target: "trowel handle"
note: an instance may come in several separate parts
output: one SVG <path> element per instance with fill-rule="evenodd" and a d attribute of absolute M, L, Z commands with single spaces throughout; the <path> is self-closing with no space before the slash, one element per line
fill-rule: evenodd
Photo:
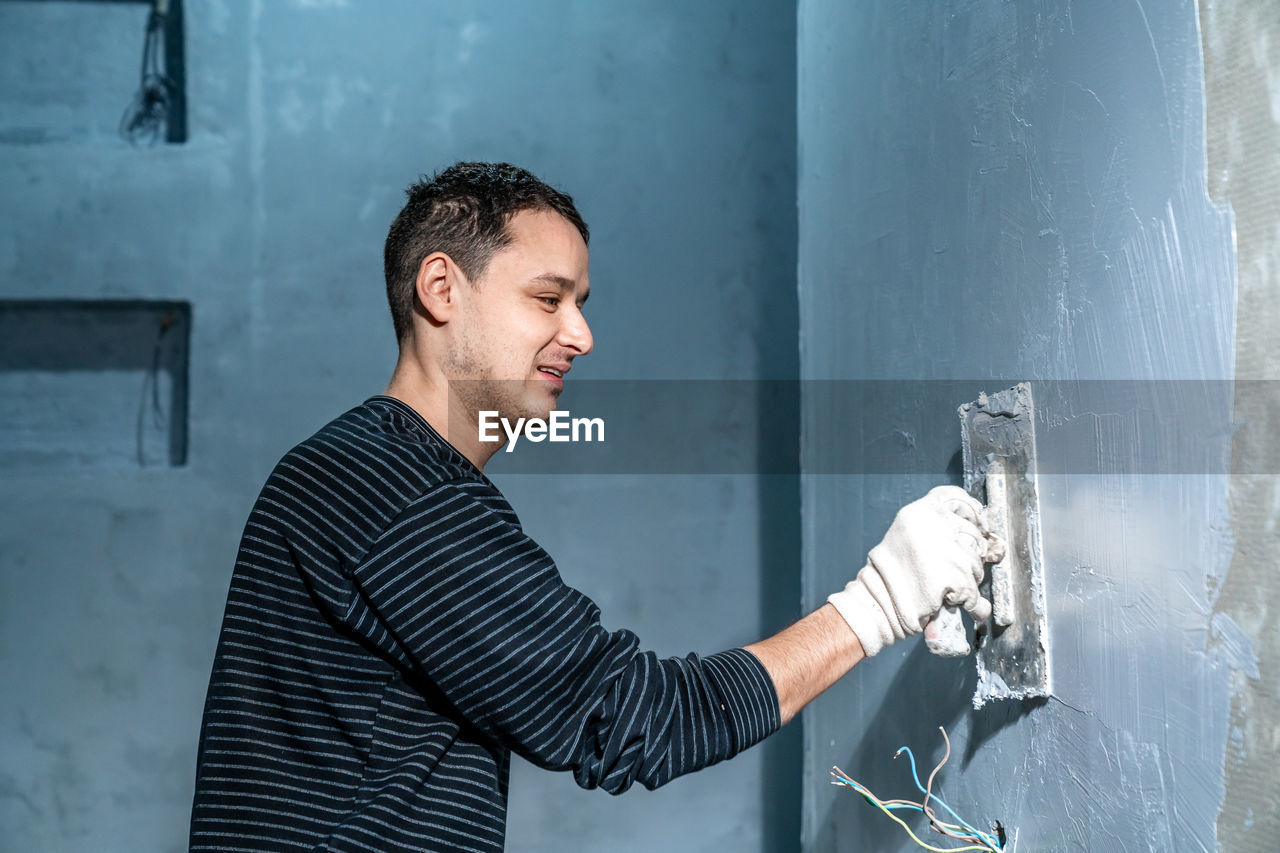
<path fill-rule="evenodd" d="M 933 654 L 945 657 L 958 657 L 968 655 L 971 651 L 961 614 L 960 608 L 955 606 L 944 606 L 936 618 L 925 626 L 924 635 L 927 648 Z"/>

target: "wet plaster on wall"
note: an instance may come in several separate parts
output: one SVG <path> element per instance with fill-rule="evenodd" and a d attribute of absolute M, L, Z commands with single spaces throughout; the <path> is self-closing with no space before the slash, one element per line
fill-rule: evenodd
<path fill-rule="evenodd" d="M 1272 0 L 1243 0 L 1239 2 L 1202 2 L 1199 10 L 1204 53 L 1209 189 L 1215 202 L 1229 204 L 1235 215 L 1238 271 L 1238 310 L 1236 352 L 1236 420 L 1241 426 L 1234 436 L 1230 503 L 1235 552 L 1215 610 L 1241 628 L 1239 640 L 1257 655 L 1257 669 L 1237 671 L 1232 698 L 1230 746 L 1225 759 L 1226 797 L 1217 823 L 1222 850 L 1269 850 L 1280 836 L 1280 789 L 1276 786 L 1275 756 L 1280 753 L 1280 571 L 1280 468 L 1276 468 L 1276 438 L 1280 433 L 1280 336 L 1280 123 L 1280 10 Z"/>
<path fill-rule="evenodd" d="M 912 5 L 805 0 L 800 5 L 800 265 L 802 376 L 811 379 L 965 379 L 992 391 L 1020 379 L 1113 379 L 1136 383 L 1170 379 L 1227 380 L 1234 376 L 1236 301 L 1231 217 L 1207 197 L 1203 87 L 1198 16 L 1194 2 L 946 2 Z M 1096 449 L 1080 466 L 1040 478 L 1040 494 L 1055 697 L 1042 702 L 996 703 L 972 711 L 973 663 L 934 659 L 918 641 L 900 644 L 858 668 L 806 712 L 804 841 L 807 850 L 908 850 L 913 843 L 873 809 L 825 783 L 834 762 L 887 797 L 911 790 L 906 770 L 890 756 L 908 743 L 927 766 L 941 755 L 937 726 L 945 724 L 957 749 L 942 778 L 950 803 L 973 820 L 999 819 L 1016 834 L 1016 850 L 1216 850 L 1233 677 L 1257 666 L 1244 631 L 1214 607 L 1231 559 L 1227 471 L 1152 476 L 1136 470 L 1146 437 L 1121 409 L 1085 410 L 1052 396 L 1036 402 L 1048 426 L 1083 424 L 1097 432 Z M 806 603 L 813 606 L 846 581 L 900 506 L 949 474 L 833 477 L 822 469 L 828 450 L 852 439 L 838 423 L 815 419 L 805 402 L 804 569 Z M 905 435 L 938 427 L 913 420 L 907 403 L 882 418 Z"/>

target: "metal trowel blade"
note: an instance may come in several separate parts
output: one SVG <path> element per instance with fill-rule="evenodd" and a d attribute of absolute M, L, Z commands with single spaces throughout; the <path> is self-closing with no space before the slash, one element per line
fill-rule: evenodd
<path fill-rule="evenodd" d="M 991 566 L 981 591 L 993 601 L 993 616 L 976 626 L 978 683 L 973 702 L 976 708 L 995 698 L 1024 699 L 1051 695 L 1047 624 L 1037 488 L 1034 417 L 1030 385 L 1024 383 L 960 406 L 965 489 L 986 504 L 991 525 L 1006 542 L 1005 557 Z"/>

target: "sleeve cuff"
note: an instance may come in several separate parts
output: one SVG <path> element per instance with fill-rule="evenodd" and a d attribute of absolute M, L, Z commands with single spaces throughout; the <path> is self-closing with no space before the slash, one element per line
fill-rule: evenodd
<path fill-rule="evenodd" d="M 781 713 L 776 689 L 769 674 L 759 659 L 745 649 L 736 648 L 702 658 L 707 672 L 712 676 L 721 699 L 721 709 L 734 733 L 733 753 L 737 753 L 755 744 L 781 727 Z"/>

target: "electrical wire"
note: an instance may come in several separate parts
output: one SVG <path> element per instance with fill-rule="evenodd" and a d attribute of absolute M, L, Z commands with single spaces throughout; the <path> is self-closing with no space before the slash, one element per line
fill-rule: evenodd
<path fill-rule="evenodd" d="M 167 426 L 167 419 L 160 395 L 159 374 L 162 368 L 163 352 L 166 333 L 178 323 L 177 315 L 170 311 L 162 317 L 158 324 L 156 337 L 154 341 L 150 368 L 144 373 L 142 390 L 137 417 L 136 444 L 136 456 L 140 467 L 146 467 L 145 437 L 147 426 L 148 403 L 149 403 L 153 429 L 162 430 Z"/>
<path fill-rule="evenodd" d="M 943 757 L 930 773 L 927 779 L 925 787 L 925 796 L 922 804 L 926 813 L 929 817 L 931 823 L 935 823 L 935 817 L 933 812 L 928 805 L 931 795 L 931 791 L 934 778 L 941 768 L 945 765 L 949 758 L 951 749 L 949 740 L 944 728 L 940 726 L 939 729 L 942 735 L 945 746 L 945 751 Z"/>
<path fill-rule="evenodd" d="M 884 802 L 863 786 L 840 771 L 838 767 L 832 767 L 833 784 L 851 787 L 902 827 L 915 842 L 924 849 L 938 853 L 951 853 L 951 851 L 985 851 L 989 853 L 993 848 L 984 843 L 957 847 L 940 848 L 929 844 L 920 839 L 905 822 L 892 813 L 894 809 L 910 809 L 921 811 L 919 804 L 896 801 L 892 804 Z M 966 837 L 962 840 L 972 840 Z"/>
<path fill-rule="evenodd" d="M 928 805 L 931 795 L 932 787 L 934 778 L 949 759 L 951 748 L 950 742 L 944 728 L 940 726 L 939 730 L 943 738 L 945 746 L 944 755 L 928 776 L 924 789 L 925 798 L 922 803 L 922 809 L 929 818 L 931 825 L 939 825 L 935 812 Z M 991 836 L 978 830 L 970 825 L 961 821 L 968 829 L 989 841 L 993 840 Z M 918 777 L 915 772 L 914 757 L 911 755 L 913 778 L 919 788 Z M 958 820 L 962 820 L 944 803 L 934 796 L 934 799 L 941 803 Z M 994 846 L 1001 847 L 1000 843 L 996 842 Z"/>
<path fill-rule="evenodd" d="M 966 828 L 973 833 L 980 835 L 986 835 L 964 821 L 954 810 L 938 797 L 931 795 L 930 790 L 920 783 L 914 755 L 908 747 L 903 746 L 895 754 L 895 758 L 905 752 L 909 760 L 913 781 L 920 792 L 926 795 L 923 803 L 918 804 L 923 812 L 928 815 L 933 811 L 927 804 L 930 799 L 934 800 Z M 947 752 L 942 761 L 934 769 L 929 778 L 931 783 L 934 776 L 946 761 L 949 754 L 949 744 Z"/>
<path fill-rule="evenodd" d="M 884 801 L 886 805 L 908 808 L 923 812 L 929 820 L 930 826 L 935 831 L 953 838 L 967 841 L 982 840 L 982 835 L 975 829 L 959 824 L 952 824 L 941 821 L 933 810 L 922 803 L 900 799 Z"/>
<path fill-rule="evenodd" d="M 1004 844 L 995 836 L 977 829 L 962 818 L 937 795 L 932 792 L 933 781 L 950 756 L 950 744 L 944 729 L 940 727 L 946 746 L 946 750 L 941 760 L 932 770 L 924 786 L 920 782 L 914 755 L 908 747 L 903 746 L 895 754 L 895 758 L 905 752 L 909 760 L 912 777 L 917 787 L 924 796 L 923 802 L 902 799 L 882 800 L 860 783 L 854 780 L 837 767 L 832 767 L 833 784 L 852 788 L 906 830 L 908 834 L 919 846 L 931 851 L 965 851 L 974 850 L 1001 853 Z M 930 828 L 942 835 L 964 842 L 968 842 L 967 846 L 941 848 L 930 845 L 920 839 L 903 820 L 894 814 L 894 810 L 909 810 L 923 813 L 929 821 Z M 933 808 L 928 804 L 931 800 L 947 811 L 959 823 L 950 823 L 940 820 Z"/>
<path fill-rule="evenodd" d="M 171 98 L 175 85 L 162 66 L 163 44 L 169 0 L 155 0 L 146 25 L 139 88 L 122 116 L 119 131 L 123 139 L 135 145 L 142 141 L 152 145 L 158 142 L 167 124 Z"/>

